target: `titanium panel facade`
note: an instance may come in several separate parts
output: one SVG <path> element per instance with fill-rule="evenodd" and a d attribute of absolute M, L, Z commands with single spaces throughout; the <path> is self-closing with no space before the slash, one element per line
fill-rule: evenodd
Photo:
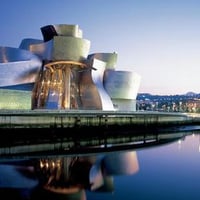
<path fill-rule="evenodd" d="M 103 84 L 103 78 L 106 65 L 106 63 L 97 59 L 94 58 L 92 64 L 93 62 L 92 67 L 96 69 L 97 70 L 92 70 L 92 78 L 97 88 L 101 99 L 102 109 L 103 110 L 114 110 L 113 102 L 112 101 L 110 97 L 106 91 Z"/>
<path fill-rule="evenodd" d="M 88 59 L 97 59 L 102 61 L 106 63 L 105 69 L 115 69 L 116 63 L 117 65 L 117 60 L 118 54 L 115 52 L 111 53 L 95 53 L 88 55 Z"/>
<path fill-rule="evenodd" d="M 132 111 L 136 111 L 136 102 L 137 94 L 138 92 L 141 79 L 140 75 L 134 72 L 128 71 L 109 70 L 111 69 L 105 71 L 104 80 L 104 85 L 105 89 L 111 98 L 113 102 L 114 108 L 117 110 Z"/>
<path fill-rule="evenodd" d="M 40 70 L 42 65 L 42 61 L 35 55 L 28 51 L 19 49 L 18 48 L 4 47 L 0 47 L 0 87 L 15 85 L 28 83 L 35 82 L 37 76 Z"/>
<path fill-rule="evenodd" d="M 129 71 L 110 70 L 106 70 L 105 72 L 104 79 L 104 84 L 106 91 L 107 91 L 111 98 L 122 99 L 136 99 L 140 83 L 140 79 L 141 79 L 139 75 L 133 72 Z"/>
<path fill-rule="evenodd" d="M 86 61 L 90 48 L 90 41 L 85 39 L 72 37 L 66 36 L 55 36 L 53 40 L 52 57 L 51 61 L 52 60 L 54 61 L 65 60 L 69 60 L 73 61 L 82 62 Z"/>

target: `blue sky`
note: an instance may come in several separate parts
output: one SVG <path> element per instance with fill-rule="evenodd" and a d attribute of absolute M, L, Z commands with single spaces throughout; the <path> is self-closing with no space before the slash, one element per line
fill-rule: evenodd
<path fill-rule="evenodd" d="M 0 25 L 1 29 L 0 38 L 0 46 L 19 47 L 23 38 L 29 38 L 42 39 L 40 28 L 50 24 L 78 24 L 83 33 L 83 38 L 87 39 L 91 41 L 91 46 L 90 53 L 94 53 L 105 52 L 109 53 L 114 51 L 118 53 L 117 69 L 130 70 L 138 73 L 141 77 L 141 84 L 139 90 L 141 92 L 156 94 L 183 94 L 190 91 L 200 93 L 200 0 L 26 0 L 1 0 Z"/>

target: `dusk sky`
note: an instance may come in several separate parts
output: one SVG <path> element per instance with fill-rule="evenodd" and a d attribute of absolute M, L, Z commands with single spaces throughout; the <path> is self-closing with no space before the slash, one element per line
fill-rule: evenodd
<path fill-rule="evenodd" d="M 117 52 L 118 56 L 117 69 L 124 70 L 130 70 L 137 73 L 141 76 L 141 84 L 139 90 L 140 93 L 163 94 L 171 95 L 176 94 L 184 94 L 190 91 L 200 93 L 200 0 L 26 0 L 1 0 L 0 25 L 1 29 L 0 38 L 0 46 L 14 47 L 18 48 L 22 40 L 26 38 L 43 39 L 40 29 L 41 27 L 52 24 L 77 24 L 83 32 L 83 38 L 90 40 L 91 44 L 90 53 L 96 53 L 103 52 L 108 53 Z"/>

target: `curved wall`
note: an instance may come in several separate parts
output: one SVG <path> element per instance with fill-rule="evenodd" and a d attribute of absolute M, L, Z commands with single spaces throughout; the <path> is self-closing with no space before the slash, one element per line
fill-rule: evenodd
<path fill-rule="evenodd" d="M 111 98 L 124 99 L 136 99 L 140 83 L 140 80 L 141 78 L 137 73 L 129 71 L 107 70 L 105 71 L 104 80 L 104 86 Z"/>
<path fill-rule="evenodd" d="M 68 60 L 73 61 L 82 62 L 86 61 L 90 48 L 90 41 L 85 39 L 72 37 L 66 36 L 55 36 L 53 40 L 52 55 L 52 60 L 56 61 L 61 60 Z"/>
<path fill-rule="evenodd" d="M 88 59 L 90 60 L 93 59 L 97 59 L 102 61 L 106 63 L 106 69 L 115 69 L 115 68 L 117 61 L 118 54 L 115 52 L 111 53 L 95 53 L 88 55 Z"/>
<path fill-rule="evenodd" d="M 39 72 L 42 65 L 41 61 L 37 56 L 32 53 L 28 51 L 16 48 L 6 47 L 0 47 L 0 87 L 28 83 L 35 82 L 37 76 Z"/>
<path fill-rule="evenodd" d="M 102 110 L 114 110 L 113 104 L 111 99 L 107 92 L 106 92 L 104 87 L 103 84 L 103 80 L 104 72 L 106 64 L 106 63 L 97 59 L 93 59 L 93 62 L 92 67 L 96 69 L 97 70 L 92 70 L 92 78 L 98 90 L 101 100 L 102 106 Z"/>
<path fill-rule="evenodd" d="M 115 110 L 132 111 L 136 111 L 136 99 L 140 83 L 141 77 L 136 73 L 129 71 L 106 70 L 104 76 L 104 85 L 105 89 L 111 98 L 114 106 Z"/>
<path fill-rule="evenodd" d="M 43 40 L 39 40 L 27 38 L 25 39 L 23 39 L 19 47 L 19 48 L 30 51 L 31 52 L 38 56 L 41 60 L 51 60 L 52 58 L 52 54 L 53 40 L 52 40 L 45 42 L 41 41 Z"/>

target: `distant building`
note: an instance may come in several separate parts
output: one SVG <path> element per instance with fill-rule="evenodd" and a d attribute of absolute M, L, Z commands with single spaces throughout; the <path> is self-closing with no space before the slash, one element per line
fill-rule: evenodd
<path fill-rule="evenodd" d="M 83 38 L 83 33 L 78 25 L 73 25 L 60 24 L 56 25 L 48 25 L 40 28 L 44 40 L 33 39 L 29 38 L 23 39 L 18 48 L 4 47 L 0 47 L 0 105 L 0 109 L 56 109 L 111 110 L 136 111 L 136 99 L 140 83 L 140 77 L 137 73 L 130 71 L 116 70 L 117 57 L 117 53 L 97 53 L 89 54 L 91 44 L 89 40 Z"/>

